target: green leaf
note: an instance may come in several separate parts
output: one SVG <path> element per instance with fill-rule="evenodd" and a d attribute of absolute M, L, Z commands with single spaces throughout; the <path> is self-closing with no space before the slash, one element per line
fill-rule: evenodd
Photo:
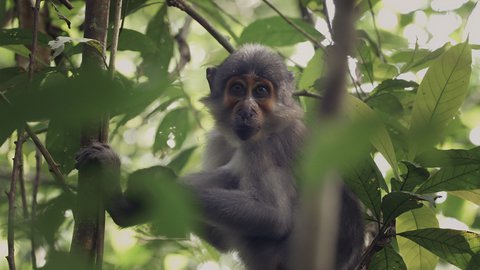
<path fill-rule="evenodd" d="M 138 51 L 144 54 L 154 54 L 158 52 L 158 48 L 152 39 L 148 36 L 137 31 L 130 29 L 123 29 L 119 37 L 118 50 L 125 50 Z"/>
<path fill-rule="evenodd" d="M 407 168 L 407 174 L 403 175 L 402 176 L 404 182 L 402 183 L 401 190 L 406 191 L 412 191 L 419 185 L 423 183 L 427 180 L 430 175 L 430 173 L 424 168 L 415 166 L 414 164 L 405 161 L 401 163 L 404 163 Z"/>
<path fill-rule="evenodd" d="M 188 133 L 189 125 L 189 114 L 187 108 L 181 108 L 169 112 L 164 118 L 158 127 L 153 148 L 154 152 L 160 151 L 164 151 L 168 149 L 179 149 L 182 145 Z"/>
<path fill-rule="evenodd" d="M 59 167 L 63 175 L 67 175 L 74 169 L 75 161 L 75 156 L 80 148 L 80 127 L 72 121 L 68 121 L 56 119 L 52 119 L 49 123 L 46 139 L 46 147 Z"/>
<path fill-rule="evenodd" d="M 398 247 L 399 245 L 399 251 L 407 266 L 407 269 L 418 270 L 434 270 L 438 261 L 438 257 L 411 240 L 401 237 L 397 237 Z M 397 218 L 396 223 L 396 229 L 397 233 L 425 228 L 438 227 L 438 222 L 434 213 L 433 210 L 427 207 L 422 207 L 405 213 Z"/>
<path fill-rule="evenodd" d="M 239 44 L 252 43 L 260 43 L 269 46 L 276 47 L 289 46 L 300 42 L 309 41 L 305 36 L 279 16 L 275 16 L 267 18 L 256 20 L 245 28 L 239 39 Z M 291 21 L 296 25 L 312 36 L 315 40 L 320 41 L 324 38 L 313 26 L 300 19 L 290 18 Z"/>
<path fill-rule="evenodd" d="M 323 61 L 324 53 L 321 49 L 318 49 L 308 63 L 306 67 L 301 74 L 298 84 L 298 89 L 311 89 L 313 86 L 316 80 L 318 80 L 321 75 L 323 73 L 324 59 Z"/>
<path fill-rule="evenodd" d="M 168 167 L 172 169 L 176 174 L 180 174 L 181 171 L 187 163 L 190 157 L 197 147 L 195 146 L 193 147 L 191 147 L 183 151 L 174 158 L 168 165 Z"/>
<path fill-rule="evenodd" d="M 408 231 L 397 234 L 415 242 L 450 263 L 464 270 L 468 265 L 473 255 L 480 251 L 480 235 L 472 232 L 448 229 L 430 228 L 425 228 L 412 231 Z"/>
<path fill-rule="evenodd" d="M 478 253 L 474 255 L 470 261 L 466 269 L 467 270 L 476 270 L 480 264 L 480 254 Z"/>
<path fill-rule="evenodd" d="M 371 261 L 368 269 L 371 270 L 407 270 L 405 263 L 400 255 L 394 250 L 390 244 L 374 254 Z"/>
<path fill-rule="evenodd" d="M 478 205 L 480 205 L 480 189 L 475 189 L 477 190 L 459 191 L 451 191 L 448 193 L 458 197 L 472 202 Z"/>
<path fill-rule="evenodd" d="M 0 46 L 11 45 L 32 45 L 32 31 L 28 29 L 13 28 L 15 29 L 0 29 Z M 38 40 L 39 44 L 46 47 L 48 42 L 50 39 L 46 34 L 38 32 Z"/>
<path fill-rule="evenodd" d="M 129 176 L 128 181 L 127 190 L 125 194 L 128 198 L 140 204 L 145 206 L 145 215 L 152 218 L 153 232 L 158 235 L 173 237 L 185 237 L 185 236 L 192 224 L 194 215 L 192 200 L 187 191 L 175 181 L 177 177 L 171 169 L 160 166 L 156 166 L 136 171 Z"/>
<path fill-rule="evenodd" d="M 347 169 L 348 171 L 347 175 L 345 175 L 344 179 L 346 183 L 362 202 L 367 207 L 373 212 L 378 221 L 380 220 L 381 214 L 381 196 L 379 182 L 377 177 L 381 177 L 375 164 L 370 156 L 368 159 Z"/>
<path fill-rule="evenodd" d="M 436 59 L 444 53 L 450 46 L 451 45 L 447 43 L 441 47 L 431 52 L 429 51 L 424 55 L 419 56 L 418 54 L 413 57 L 410 63 L 408 63 L 404 68 L 403 66 L 402 71 L 410 70 L 414 70 L 414 71 L 422 69 L 428 66 L 431 62 L 432 61 Z"/>
<path fill-rule="evenodd" d="M 354 121 L 362 119 L 366 120 L 368 119 L 377 122 L 379 126 L 377 132 L 371 137 L 370 141 L 375 148 L 382 154 L 392 167 L 395 176 L 399 180 L 398 166 L 394 148 L 386 127 L 381 122 L 375 112 L 369 106 L 359 99 L 351 95 L 347 95 L 346 100 L 347 113 L 348 117 Z"/>
<path fill-rule="evenodd" d="M 401 69 L 401 73 L 409 71 L 417 71 L 426 67 L 434 60 L 440 56 L 449 48 L 449 44 L 446 44 L 440 48 L 435 50 L 436 51 L 431 51 L 427 49 L 421 49 L 417 48 L 410 50 L 401 50 L 394 53 L 391 58 L 394 62 L 399 63 L 406 63 Z"/>
<path fill-rule="evenodd" d="M 372 95 L 380 93 L 387 92 L 387 93 L 396 90 L 400 90 L 404 91 L 407 88 L 417 88 L 418 86 L 417 82 L 412 81 L 408 81 L 400 79 L 388 79 L 383 81 L 372 91 Z"/>
<path fill-rule="evenodd" d="M 480 188 L 480 181 L 478 181 L 480 174 L 480 164 L 475 165 L 464 165 L 448 167 L 444 167 L 438 171 L 420 186 L 416 193 L 431 193 L 441 191 L 446 191 L 467 190 L 476 189 Z"/>
<path fill-rule="evenodd" d="M 416 97 L 413 109 L 411 122 L 410 133 L 411 147 L 410 145 L 409 159 L 412 160 L 418 151 L 425 147 L 435 143 L 439 133 L 450 121 L 457 112 L 463 102 L 467 92 L 471 70 L 471 49 L 467 42 L 452 47 L 439 58 L 434 61 L 426 74 L 419 87 Z"/>
<path fill-rule="evenodd" d="M 383 197 L 381 205 L 383 213 L 384 223 L 387 224 L 402 214 L 406 212 L 423 206 L 424 205 L 420 202 L 421 198 L 412 194 L 401 192 L 392 192 Z"/>
<path fill-rule="evenodd" d="M 151 20 L 147 26 L 146 34 L 155 44 L 158 49 L 155 53 L 142 53 L 143 62 L 145 75 L 156 82 L 168 81 L 168 69 L 170 61 L 173 55 L 174 42 L 170 30 L 170 26 L 167 12 L 168 8 L 165 2 L 160 9 Z"/>
<path fill-rule="evenodd" d="M 216 22 L 216 26 L 217 25 L 222 28 L 229 33 L 229 35 L 235 40 L 239 39 L 238 38 L 238 37 L 234 31 L 232 29 L 232 23 L 227 22 L 224 18 L 221 13 L 225 11 L 220 9 L 220 8 L 214 1 L 210 0 L 192 0 L 191 2 L 195 4 L 195 8 L 196 7 L 203 11 L 210 20 Z"/>
<path fill-rule="evenodd" d="M 476 165 L 480 164 L 480 147 L 476 147 L 468 150 L 462 149 L 440 150 L 434 150 L 423 152 L 422 154 L 418 155 L 415 161 L 425 167 L 431 167 L 429 168 L 438 167 L 454 166 L 467 165 Z"/>

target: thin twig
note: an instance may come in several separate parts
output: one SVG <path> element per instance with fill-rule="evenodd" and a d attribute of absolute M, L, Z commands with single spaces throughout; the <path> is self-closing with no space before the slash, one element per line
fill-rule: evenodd
<path fill-rule="evenodd" d="M 329 14 L 326 0 L 324 0 L 323 4 L 322 13 L 324 14 L 328 29 L 329 31 L 331 37 L 333 33 L 332 24 L 331 26 L 330 16 Z"/>
<path fill-rule="evenodd" d="M 36 253 L 35 251 L 37 246 L 36 239 L 35 228 L 37 208 L 37 196 L 40 183 L 41 165 L 41 151 L 37 148 L 35 153 L 36 167 L 35 178 L 34 178 L 32 194 L 31 217 L 31 234 L 30 238 L 31 242 L 31 253 L 32 267 L 34 270 L 37 269 L 36 258 Z"/>
<path fill-rule="evenodd" d="M 70 10 L 73 9 L 73 5 L 71 4 L 69 0 L 58 0 L 58 1 Z"/>
<path fill-rule="evenodd" d="M 201 25 L 230 53 L 234 52 L 236 50 L 227 39 L 217 30 L 204 18 L 195 10 L 183 0 L 167 0 L 167 5 L 170 6 L 175 7 L 187 13 L 191 17 L 195 20 Z"/>
<path fill-rule="evenodd" d="M 58 165 L 53 159 L 53 158 L 46 148 L 42 143 L 35 133 L 32 131 L 30 127 L 26 124 L 24 128 L 28 135 L 42 154 L 50 168 L 50 170 L 53 174 L 55 179 L 59 184 L 64 191 L 71 194 L 72 192 L 71 188 L 67 185 L 64 177 L 60 170 Z"/>
<path fill-rule="evenodd" d="M 15 217 L 16 207 L 15 205 L 16 187 L 19 175 L 20 166 L 20 157 L 22 154 L 22 147 L 23 143 L 22 132 L 17 132 L 17 138 L 14 157 L 13 160 L 13 166 L 11 180 L 10 190 L 7 194 L 8 200 L 8 231 L 7 238 L 8 254 L 6 257 L 10 270 L 16 270 L 15 259 L 14 255 L 15 253 L 15 249 L 14 245 L 15 235 L 14 227 L 15 223 Z"/>
<path fill-rule="evenodd" d="M 306 90 L 303 90 L 295 92 L 291 95 L 296 96 L 301 96 L 314 98 L 319 99 L 323 99 L 323 96 L 315 93 L 310 92 Z"/>
<path fill-rule="evenodd" d="M 112 35 L 112 39 L 110 47 L 110 51 L 109 70 L 111 79 L 113 79 L 116 70 L 115 65 L 116 56 L 117 52 L 118 45 L 119 35 L 121 24 L 121 22 L 122 0 L 116 0 L 115 3 L 115 8 L 114 23 L 114 27 Z"/>
<path fill-rule="evenodd" d="M 38 43 L 38 28 L 39 16 L 40 4 L 41 0 L 36 0 L 35 5 L 32 9 L 33 9 L 33 27 L 32 44 L 31 51 L 29 55 L 29 65 L 28 70 L 29 76 L 29 80 L 32 81 L 35 67 L 35 57 L 37 49 Z"/>
<path fill-rule="evenodd" d="M 390 231 L 393 225 L 393 229 L 395 227 L 394 223 L 392 224 L 383 224 L 375 237 L 365 250 L 362 255 L 359 263 L 356 269 L 357 270 L 361 270 L 365 268 L 363 267 L 368 267 L 369 262 L 376 251 L 375 247 L 377 247 L 379 242 L 386 239 L 387 237 L 391 237 L 392 235 L 387 232 Z"/>
<path fill-rule="evenodd" d="M 261 0 L 266 4 L 273 10 L 283 19 L 290 25 L 295 29 L 301 33 L 303 35 L 311 42 L 317 47 L 320 48 L 325 49 L 321 43 L 314 37 L 300 27 L 282 13 L 273 5 L 267 0 Z"/>
<path fill-rule="evenodd" d="M 180 53 L 180 58 L 175 68 L 175 74 L 180 74 L 180 73 L 186 65 L 191 60 L 191 56 L 190 49 L 186 40 L 188 34 L 190 30 L 190 26 L 192 21 L 192 17 L 187 17 L 182 27 L 174 37 L 178 45 L 179 55 Z"/>
<path fill-rule="evenodd" d="M 376 34 L 378 45 L 378 50 L 381 61 L 384 62 L 385 60 L 382 51 L 382 46 L 381 37 L 376 24 L 375 14 L 373 10 L 373 6 L 372 5 L 371 0 L 367 0 L 369 6 L 369 10 L 372 18 L 373 24 L 374 29 Z"/>
<path fill-rule="evenodd" d="M 28 212 L 28 208 L 27 203 L 25 186 L 24 171 L 23 158 L 23 154 L 18 157 L 19 159 L 18 180 L 20 184 L 20 191 L 22 203 L 23 217 L 27 220 L 29 215 Z M 22 145 L 23 144 L 25 140 L 25 138 L 23 134 L 23 130 L 18 130 L 19 133 L 21 133 L 21 137 L 24 141 L 22 141 Z"/>

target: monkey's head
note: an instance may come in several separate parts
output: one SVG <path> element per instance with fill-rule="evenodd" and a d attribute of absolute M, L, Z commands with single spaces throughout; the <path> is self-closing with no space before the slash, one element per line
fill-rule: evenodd
<path fill-rule="evenodd" d="M 269 48 L 255 44 L 249 44 L 243 46 L 227 58 L 218 67 L 207 68 L 207 79 L 211 90 L 210 95 L 202 99 L 211 111 L 216 120 L 218 129 L 230 138 L 237 138 L 241 141 L 256 141 L 266 137 L 275 132 L 279 132 L 293 120 L 302 117 L 303 113 L 292 97 L 294 89 L 294 78 L 292 73 L 288 71 L 281 57 Z"/>

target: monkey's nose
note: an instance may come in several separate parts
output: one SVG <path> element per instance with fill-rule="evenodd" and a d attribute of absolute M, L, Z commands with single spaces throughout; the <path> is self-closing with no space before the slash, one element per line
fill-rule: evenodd
<path fill-rule="evenodd" d="M 238 114 L 242 121 L 246 122 L 253 117 L 255 113 L 251 110 L 243 110 L 238 113 Z"/>

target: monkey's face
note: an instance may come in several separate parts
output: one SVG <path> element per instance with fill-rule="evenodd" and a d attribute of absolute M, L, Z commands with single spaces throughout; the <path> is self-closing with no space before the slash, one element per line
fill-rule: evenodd
<path fill-rule="evenodd" d="M 241 140 L 245 141 L 257 137 L 261 132 L 267 117 L 272 110 L 275 103 L 275 93 L 273 85 L 270 81 L 252 74 L 232 76 L 227 82 L 223 97 L 223 104 L 230 116 L 229 120 L 234 132 Z"/>

